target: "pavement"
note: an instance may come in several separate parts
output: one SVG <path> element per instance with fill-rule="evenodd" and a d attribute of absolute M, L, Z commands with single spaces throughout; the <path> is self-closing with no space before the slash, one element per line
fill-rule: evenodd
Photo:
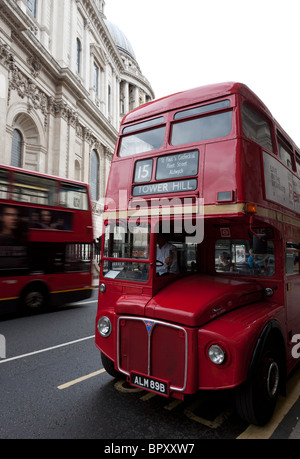
<path fill-rule="evenodd" d="M 300 418 L 297 423 L 293 429 L 289 437 L 289 439 L 300 439 Z"/>

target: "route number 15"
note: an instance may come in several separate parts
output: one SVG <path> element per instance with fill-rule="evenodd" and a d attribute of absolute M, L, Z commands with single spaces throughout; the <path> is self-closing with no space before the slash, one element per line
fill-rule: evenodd
<path fill-rule="evenodd" d="M 148 182 L 151 180 L 152 174 L 153 160 L 151 159 L 146 159 L 148 160 L 137 161 L 135 168 L 134 182 L 137 183 Z"/>

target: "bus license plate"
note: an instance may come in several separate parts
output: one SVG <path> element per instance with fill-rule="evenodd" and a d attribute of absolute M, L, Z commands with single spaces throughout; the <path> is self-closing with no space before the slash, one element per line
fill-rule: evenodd
<path fill-rule="evenodd" d="M 131 375 L 130 379 L 130 383 L 134 386 L 136 386 L 156 393 L 164 396 L 167 397 L 169 396 L 169 386 L 167 382 L 159 380 L 155 378 L 132 372 Z"/>

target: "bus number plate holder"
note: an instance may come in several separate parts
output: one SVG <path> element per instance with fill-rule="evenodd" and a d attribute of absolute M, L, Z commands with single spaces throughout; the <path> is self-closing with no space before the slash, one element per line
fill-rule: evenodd
<path fill-rule="evenodd" d="M 144 375 L 139 373 L 131 372 L 130 377 L 130 384 L 132 385 L 155 393 L 166 397 L 169 397 L 169 383 L 165 381 L 155 378 Z"/>

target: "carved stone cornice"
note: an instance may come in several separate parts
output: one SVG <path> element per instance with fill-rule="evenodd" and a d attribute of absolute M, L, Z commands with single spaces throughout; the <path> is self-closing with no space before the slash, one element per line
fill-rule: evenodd
<path fill-rule="evenodd" d="M 47 116 L 51 115 L 64 118 L 71 126 L 75 128 L 77 135 L 82 138 L 84 137 L 81 129 L 78 112 L 71 107 L 60 95 L 55 96 L 46 94 L 43 90 L 39 88 L 38 84 L 35 80 L 35 73 L 29 65 L 28 69 L 32 76 L 26 75 L 23 71 L 19 69 L 14 57 L 7 45 L 2 44 L 0 39 L 0 64 L 3 63 L 9 71 L 9 87 L 8 104 L 10 99 L 11 91 L 15 90 L 22 99 L 28 98 L 29 109 L 33 107 L 41 110 L 45 117 L 44 123 L 45 129 L 48 123 Z M 116 134 L 112 131 L 112 127 L 103 114 L 94 104 L 89 103 L 89 99 L 86 94 L 78 91 L 77 100 L 85 114 L 88 110 L 88 116 L 92 117 L 99 126 L 103 126 L 111 138 L 114 143 Z M 71 88 L 71 78 L 73 74 L 67 69 L 62 69 L 59 80 L 63 84 Z M 34 62 L 40 68 L 38 58 L 33 58 L 29 57 L 29 62 Z M 75 94 L 76 85 L 74 85 L 74 92 Z"/>
<path fill-rule="evenodd" d="M 80 122 L 78 112 L 68 105 L 69 104 L 60 98 L 58 99 L 52 96 L 48 96 L 45 92 L 40 89 L 34 80 L 26 75 L 18 68 L 13 55 L 10 51 L 8 46 L 0 43 L 0 63 L 3 63 L 9 71 L 8 98 L 8 104 L 9 102 L 12 91 L 16 91 L 18 95 L 21 99 L 27 98 L 28 102 L 28 111 L 32 108 L 41 111 L 45 118 L 44 125 L 46 130 L 48 122 L 48 115 L 50 115 L 63 118 L 67 123 L 75 129 L 77 135 L 91 146 L 100 143 L 97 138 L 89 128 L 85 126 Z"/>
<path fill-rule="evenodd" d="M 19 32 L 23 31 L 28 30 L 35 35 L 37 35 L 38 29 L 34 21 L 30 16 L 25 14 L 21 9 L 15 0 L 2 0 L 0 3 L 0 15 L 1 19 L 11 27 L 14 31 Z"/>
<path fill-rule="evenodd" d="M 37 78 L 39 75 L 42 68 L 42 64 L 40 60 L 35 56 L 32 55 L 27 58 L 27 62 L 29 66 L 31 73 L 34 78 Z"/>
<path fill-rule="evenodd" d="M 10 69 L 9 78 L 9 90 L 8 101 L 9 103 L 11 91 L 15 90 L 20 98 L 23 99 L 27 97 L 30 104 L 36 110 L 40 109 L 43 115 L 47 115 L 48 111 L 48 99 L 46 94 L 41 90 L 39 88 L 34 81 L 34 80 L 28 77 L 20 70 L 18 68 L 14 61 L 13 57 L 11 54 L 9 69 Z"/>
<path fill-rule="evenodd" d="M 4 44 L 0 42 L 0 62 L 8 69 L 12 68 L 14 65 L 14 59 L 13 55 L 10 51 L 10 47 L 6 44 Z"/>

